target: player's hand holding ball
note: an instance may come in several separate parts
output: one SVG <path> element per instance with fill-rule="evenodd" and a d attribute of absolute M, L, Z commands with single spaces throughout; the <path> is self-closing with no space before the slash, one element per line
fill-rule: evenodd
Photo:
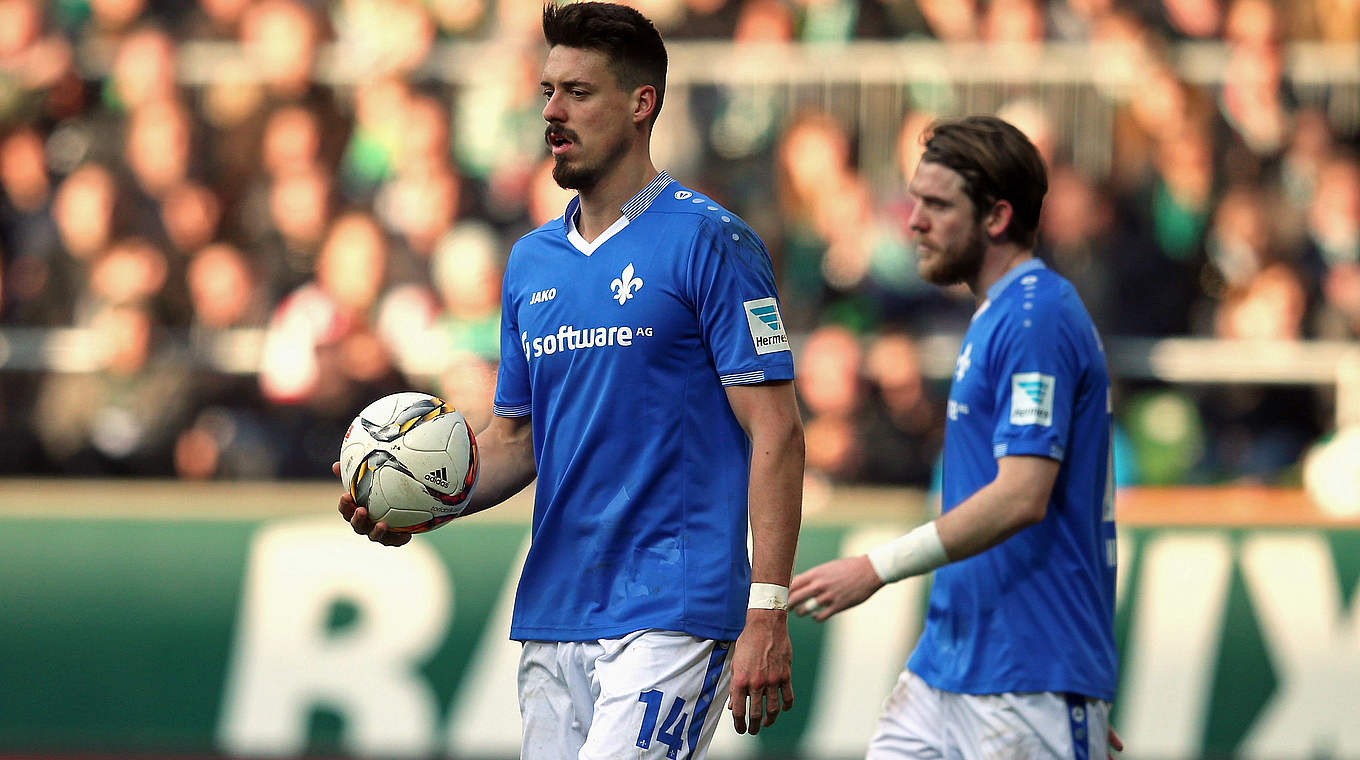
<path fill-rule="evenodd" d="M 442 400 L 424 393 L 408 392 L 389 395 L 370 404 L 352 421 L 341 444 L 340 461 L 333 464 L 333 472 L 340 477 L 346 491 L 339 500 L 339 511 L 357 533 L 367 535 L 372 541 L 395 547 L 408 543 L 412 534 L 432 530 L 462 514 L 474 489 L 479 469 L 475 436 L 462 415 Z"/>

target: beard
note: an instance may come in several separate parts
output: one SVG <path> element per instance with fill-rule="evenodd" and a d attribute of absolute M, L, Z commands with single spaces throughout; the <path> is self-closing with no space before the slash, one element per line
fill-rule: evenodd
<path fill-rule="evenodd" d="M 561 188 L 580 191 L 589 191 L 601 181 L 618 163 L 627 152 L 629 146 L 626 139 L 618 139 L 600 159 L 592 163 L 563 156 L 554 156 L 555 161 L 552 174 L 554 180 Z M 579 147 L 579 143 L 572 134 L 573 142 Z"/>
<path fill-rule="evenodd" d="M 933 261 L 928 263 L 918 258 L 918 271 L 922 278 L 935 285 L 946 286 L 962 283 L 973 283 L 979 275 L 986 249 L 985 234 L 979 225 L 973 228 L 971 234 L 956 246 L 942 250 L 937 250 Z"/>

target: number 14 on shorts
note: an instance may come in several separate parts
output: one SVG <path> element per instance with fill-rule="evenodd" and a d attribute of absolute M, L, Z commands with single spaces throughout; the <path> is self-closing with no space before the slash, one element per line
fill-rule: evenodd
<path fill-rule="evenodd" d="M 689 717 L 684 711 L 686 700 L 681 697 L 676 697 L 672 700 L 665 719 L 658 730 L 657 725 L 665 695 L 661 690 L 653 689 L 639 693 L 638 701 L 645 703 L 646 707 L 636 744 L 639 748 L 648 749 L 653 739 L 666 745 L 668 749 L 666 756 L 668 760 L 675 760 L 684 740 L 684 730 Z"/>

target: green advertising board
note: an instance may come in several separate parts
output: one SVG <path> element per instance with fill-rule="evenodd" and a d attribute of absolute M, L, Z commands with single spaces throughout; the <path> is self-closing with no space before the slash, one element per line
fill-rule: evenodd
<path fill-rule="evenodd" d="M 392 550 L 362 541 L 334 516 L 243 520 L 74 518 L 50 524 L 4 515 L 0 530 L 0 754 L 152 754 L 500 758 L 519 756 L 515 673 L 518 645 L 506 639 L 512 597 L 527 539 L 526 524 L 470 518 Z M 1360 530 L 1137 527 L 1123 530 L 1117 630 L 1123 666 L 1115 719 L 1134 758 L 1360 758 L 1360 611 L 1354 598 L 1360 571 Z M 794 618 L 796 708 L 754 739 L 719 729 L 711 758 L 778 757 L 861 758 L 877 712 L 919 632 L 928 584 L 915 578 L 889 587 L 862 606 L 822 624 Z M 806 524 L 800 546 L 799 568 L 874 545 L 901 532 L 900 524 L 851 522 Z"/>

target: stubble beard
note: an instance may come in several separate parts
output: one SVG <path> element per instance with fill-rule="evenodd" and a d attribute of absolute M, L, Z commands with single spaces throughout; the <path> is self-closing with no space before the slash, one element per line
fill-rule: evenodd
<path fill-rule="evenodd" d="M 552 173 L 554 180 L 560 187 L 581 192 L 589 192 L 616 166 L 628 150 L 627 140 L 618 139 L 604 157 L 594 164 L 572 164 L 568 158 L 561 156 L 554 156 L 555 162 Z"/>
<path fill-rule="evenodd" d="M 930 266 L 922 262 L 919 272 L 923 279 L 938 286 L 948 286 L 957 284 L 974 282 L 979 275 L 986 249 L 986 241 L 983 230 L 978 226 L 973 228 L 972 234 L 957 249 L 937 251 L 934 266 Z"/>

